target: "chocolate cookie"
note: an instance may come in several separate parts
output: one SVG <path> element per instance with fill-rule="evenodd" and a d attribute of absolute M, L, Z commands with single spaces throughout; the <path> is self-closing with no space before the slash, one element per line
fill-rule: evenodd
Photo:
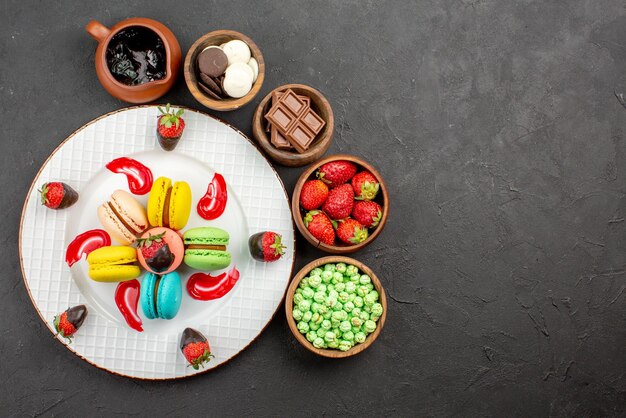
<path fill-rule="evenodd" d="M 219 96 L 208 87 L 206 86 L 201 82 L 198 83 L 199 88 L 205 92 L 208 96 L 216 100 L 220 100 L 223 99 Z"/>
<path fill-rule="evenodd" d="M 203 73 L 200 73 L 200 78 L 203 84 L 210 89 L 217 95 L 219 96 L 223 95 L 223 92 L 220 86 L 216 83 L 214 79 Z"/>
<path fill-rule="evenodd" d="M 218 77 L 224 73 L 228 65 L 228 58 L 221 48 L 214 46 L 207 48 L 200 53 L 197 59 L 198 67 L 199 71 L 211 77 Z"/>

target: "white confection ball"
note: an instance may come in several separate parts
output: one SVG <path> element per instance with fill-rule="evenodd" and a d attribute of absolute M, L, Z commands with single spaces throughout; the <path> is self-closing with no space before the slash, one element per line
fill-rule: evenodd
<path fill-rule="evenodd" d="M 232 70 L 230 66 L 226 72 L 223 84 L 224 90 L 231 98 L 239 98 L 245 96 L 252 88 L 252 77 L 251 73 L 241 68 L 236 67 Z"/>
<path fill-rule="evenodd" d="M 236 62 L 241 62 L 245 64 L 249 61 L 251 56 L 251 52 L 247 44 L 240 40 L 232 40 L 224 44 L 222 48 L 228 58 L 228 64 L 230 65 Z"/>
<path fill-rule="evenodd" d="M 255 79 L 255 76 L 253 68 L 247 64 L 239 62 L 237 62 L 227 67 L 226 72 L 226 73 L 231 72 L 246 71 L 249 75 L 252 83 Z"/>

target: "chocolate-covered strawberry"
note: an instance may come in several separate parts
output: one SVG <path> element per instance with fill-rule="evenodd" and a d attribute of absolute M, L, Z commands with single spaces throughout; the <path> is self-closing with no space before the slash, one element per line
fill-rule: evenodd
<path fill-rule="evenodd" d="M 63 209 L 72 206 L 78 199 L 78 193 L 70 186 L 61 182 L 49 182 L 43 184 L 42 188 L 39 190 L 41 197 L 41 204 L 51 209 Z"/>
<path fill-rule="evenodd" d="M 322 209 L 331 219 L 336 220 L 347 218 L 351 214 L 354 204 L 354 192 L 352 186 L 349 184 L 344 184 L 330 190 L 328 197 L 322 207 Z"/>
<path fill-rule="evenodd" d="M 379 190 L 380 186 L 377 179 L 373 174 L 368 171 L 358 172 L 352 179 L 351 182 L 355 195 L 355 199 L 360 200 L 373 200 L 376 196 Z"/>
<path fill-rule="evenodd" d="M 253 258 L 259 261 L 270 262 L 278 260 L 284 253 L 285 246 L 282 243 L 282 235 L 269 231 L 261 232 L 255 234 L 250 237 L 248 243 L 250 252 Z"/>
<path fill-rule="evenodd" d="M 354 205 L 351 216 L 367 228 L 372 228 L 376 227 L 379 223 L 382 217 L 382 213 L 383 209 L 378 203 L 371 201 L 357 201 Z"/>
<path fill-rule="evenodd" d="M 158 119 L 157 128 L 157 135 L 160 146 L 165 150 L 168 151 L 175 149 L 182 135 L 185 125 L 183 118 L 181 117 L 184 112 L 184 108 L 177 111 L 170 110 L 170 104 L 168 103 L 164 111 L 160 106 L 158 109 L 161 114 Z"/>
<path fill-rule="evenodd" d="M 324 212 L 315 210 L 307 213 L 303 220 L 305 226 L 312 235 L 321 242 L 330 245 L 334 245 L 335 239 L 335 233 L 332 222 Z"/>
<path fill-rule="evenodd" d="M 68 309 L 59 315 L 55 316 L 53 322 L 58 335 L 60 335 L 65 338 L 70 342 L 72 341 L 72 337 L 83 323 L 88 313 L 87 309 L 85 305 L 79 305 Z"/>
<path fill-rule="evenodd" d="M 359 222 L 354 219 L 348 218 L 347 219 L 341 220 L 337 222 L 337 237 L 343 242 L 347 244 L 356 244 L 360 243 L 364 241 L 368 238 L 368 229 Z"/>
<path fill-rule="evenodd" d="M 149 234 L 147 238 L 141 238 L 137 239 L 138 249 L 142 254 L 147 264 L 154 272 L 159 273 L 167 270 L 171 266 L 174 261 L 174 256 L 170 249 L 168 244 L 164 240 L 165 231 L 163 233 L 154 235 Z"/>
<path fill-rule="evenodd" d="M 323 164 L 318 170 L 317 177 L 331 188 L 333 188 L 348 182 L 355 174 L 357 170 L 357 166 L 353 162 L 342 160 L 336 160 L 338 161 L 333 161 Z"/>
<path fill-rule="evenodd" d="M 307 181 L 303 184 L 300 194 L 300 206 L 305 210 L 313 210 L 321 207 L 327 199 L 329 192 L 328 186 L 320 180 L 315 179 Z"/>
<path fill-rule="evenodd" d="M 210 346 L 205 336 L 195 329 L 190 328 L 186 328 L 182 335 L 180 343 L 180 349 L 188 362 L 190 367 L 191 366 L 197 371 L 200 367 L 204 367 L 204 363 L 208 363 L 213 356 L 210 351 Z"/>

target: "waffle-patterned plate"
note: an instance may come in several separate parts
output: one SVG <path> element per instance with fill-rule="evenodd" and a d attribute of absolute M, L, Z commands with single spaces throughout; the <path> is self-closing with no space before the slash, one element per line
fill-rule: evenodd
<path fill-rule="evenodd" d="M 19 250 L 25 284 L 36 310 L 54 334 L 53 317 L 71 306 L 86 304 L 90 313 L 71 344 L 57 338 L 80 357 L 98 367 L 129 377 L 151 379 L 174 379 L 202 372 L 224 363 L 245 349 L 262 331 L 279 307 L 291 276 L 295 254 L 294 232 L 287 195 L 280 179 L 269 163 L 242 133 L 211 116 L 189 109 L 185 111 L 185 132 L 175 151 L 165 153 L 158 145 L 155 132 L 158 110 L 154 105 L 130 108 L 107 114 L 85 125 L 64 141 L 45 162 L 33 182 L 25 202 L 21 221 Z M 188 295 L 184 285 L 192 271 L 183 266 L 178 270 L 183 280 L 183 301 L 178 315 L 172 320 L 147 320 L 139 308 L 145 332 L 136 332 L 127 326 L 114 301 L 115 283 L 97 283 L 88 278 L 85 258 L 69 267 L 65 260 L 66 248 L 77 234 L 100 227 L 95 210 L 117 189 L 128 190 L 126 176 L 108 171 L 105 164 L 119 157 L 132 157 L 150 168 L 154 177 L 166 176 L 175 181 L 187 181 L 191 186 L 193 198 L 191 218 L 184 230 L 197 226 L 210 225 L 226 229 L 231 236 L 228 248 L 232 255 L 232 265 L 240 271 L 240 278 L 233 289 L 222 298 L 210 301 L 197 301 Z M 197 371 L 188 366 L 178 346 L 182 331 L 187 327 L 198 329 L 208 338 L 214 357 L 206 367 Z M 272 264 L 254 261 L 248 252 L 247 241 L 250 234 L 270 229 L 281 234 L 287 249 L 282 259 Z M 204 195 L 215 172 L 222 174 L 228 186 L 228 202 L 223 215 L 213 221 L 205 221 L 196 213 L 196 203 Z M 80 196 L 78 202 L 68 209 L 55 211 L 41 205 L 38 190 L 47 181 L 63 181 L 76 189 Z M 147 201 L 147 194 L 136 198 L 144 205 Z"/>

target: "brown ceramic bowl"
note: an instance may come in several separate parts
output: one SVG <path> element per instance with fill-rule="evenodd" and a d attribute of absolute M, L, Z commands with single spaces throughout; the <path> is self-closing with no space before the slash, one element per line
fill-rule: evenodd
<path fill-rule="evenodd" d="M 294 189 L 291 203 L 292 209 L 292 216 L 297 227 L 306 240 L 314 246 L 326 252 L 334 254 L 345 254 L 354 252 L 368 245 L 376 239 L 383 229 L 387 221 L 389 210 L 389 198 L 386 185 L 380 173 L 370 164 L 358 157 L 350 155 L 340 154 L 329 156 L 317 162 L 306 169 L 299 178 Z M 308 231 L 304 224 L 303 218 L 306 212 L 300 208 L 300 193 L 305 182 L 315 178 L 316 172 L 319 167 L 328 162 L 339 160 L 345 160 L 350 161 L 356 164 L 358 168 L 357 173 L 364 170 L 370 171 L 377 179 L 380 184 L 380 189 L 374 201 L 380 205 L 383 209 L 383 214 L 378 226 L 369 230 L 369 235 L 367 239 L 359 244 L 349 245 L 342 242 L 336 239 L 335 245 L 329 245 L 321 242 Z"/>
<path fill-rule="evenodd" d="M 187 54 L 184 63 L 184 76 L 188 88 L 198 102 L 211 109 L 219 111 L 230 111 L 235 110 L 247 104 L 257 95 L 264 81 L 265 65 L 262 53 L 256 44 L 248 37 L 240 32 L 229 30 L 218 30 L 208 33 L 200 38 L 192 45 Z M 196 61 L 199 54 L 208 46 L 214 45 L 217 46 L 234 39 L 244 41 L 249 47 L 251 51 L 251 55 L 258 61 L 259 71 L 257 78 L 248 94 L 240 98 L 226 98 L 219 100 L 213 99 L 202 91 L 198 86 L 198 77 Z"/>
<path fill-rule="evenodd" d="M 348 257 L 340 256 L 328 256 L 313 261 L 301 269 L 292 280 L 286 295 L 285 308 L 287 320 L 290 329 L 297 340 L 307 349 L 312 352 L 321 356 L 332 358 L 343 358 L 355 355 L 367 349 L 378 337 L 385 323 L 387 312 L 387 304 L 386 295 L 381 283 L 377 276 L 365 265 L 359 261 Z M 329 263 L 339 263 L 339 262 L 355 265 L 360 271 L 370 276 L 373 284 L 380 296 L 379 301 L 383 308 L 383 313 L 377 322 L 377 328 L 373 333 L 368 335 L 366 339 L 363 343 L 357 344 L 345 352 L 335 349 L 318 349 L 301 334 L 297 328 L 296 323 L 292 315 L 294 294 L 302 279 L 308 275 L 311 270 Z"/>
<path fill-rule="evenodd" d="M 308 86 L 300 84 L 288 84 L 276 88 L 263 99 L 257 107 L 253 117 L 252 128 L 253 135 L 259 145 L 270 157 L 274 161 L 282 165 L 292 167 L 297 167 L 309 164 L 319 159 L 327 150 L 332 142 L 334 130 L 334 118 L 332 109 L 326 98 L 317 90 Z M 311 107 L 326 123 L 306 152 L 300 153 L 294 150 L 280 150 L 273 146 L 270 141 L 270 134 L 267 128 L 268 122 L 264 116 L 268 112 L 272 105 L 272 94 L 277 91 L 281 92 L 288 89 L 293 90 L 296 94 L 308 96 L 311 100 Z"/>

